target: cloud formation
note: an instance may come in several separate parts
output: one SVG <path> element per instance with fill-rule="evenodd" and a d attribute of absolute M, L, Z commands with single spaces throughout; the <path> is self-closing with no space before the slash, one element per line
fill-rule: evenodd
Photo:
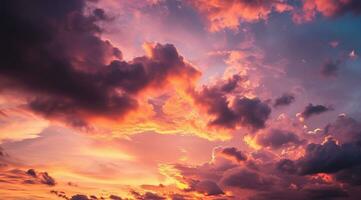
<path fill-rule="evenodd" d="M 242 89 L 236 85 L 241 82 L 243 78 L 238 75 L 235 75 L 225 82 L 220 82 L 213 86 L 204 86 L 201 90 L 194 93 L 193 95 L 196 103 L 206 108 L 206 110 L 210 115 L 214 117 L 209 123 L 210 126 L 215 126 L 229 128 L 237 128 L 238 126 L 242 126 L 247 127 L 254 130 L 260 129 L 265 127 L 265 124 L 271 112 L 271 108 L 264 102 L 257 98 L 251 98 L 243 97 L 235 94 L 233 99 L 227 98 L 235 92 L 240 95 Z"/>
<path fill-rule="evenodd" d="M 31 96 L 28 101 L 28 108 L 48 118 L 62 120 L 75 127 L 87 127 L 89 117 L 120 118 L 130 111 L 138 108 L 137 93 L 150 87 L 157 88 L 161 85 L 167 85 L 174 78 L 187 83 L 199 76 L 200 72 L 184 61 L 172 44 L 162 44 L 147 45 L 148 56 L 138 57 L 129 62 L 123 61 L 120 50 L 115 47 L 109 42 L 100 38 L 101 28 L 95 23 L 106 19 L 103 9 L 96 9 L 87 16 L 83 12 L 87 1 L 77 0 L 70 3 L 63 4 L 60 0 L 52 3 L 41 1 L 34 3 L 30 3 L 19 1 L 5 1 L 2 7 L 1 17 L 4 21 L 0 37 L 7 39 L 0 51 L 4 58 L 1 65 L 0 74 L 3 80 L 0 84 L 7 89 L 8 85 L 22 90 Z"/>
<path fill-rule="evenodd" d="M 210 25 L 209 26 L 211 31 L 218 31 L 226 28 L 233 29 L 237 29 L 242 22 L 256 22 L 262 20 L 267 20 L 269 16 L 272 12 L 277 12 L 281 13 L 283 12 L 293 10 L 292 6 L 288 4 L 283 1 L 273 0 L 268 1 L 264 0 L 252 1 L 237 1 L 233 0 L 229 1 L 213 0 L 208 1 L 202 0 L 194 0 L 196 1 L 191 1 L 195 8 L 199 10 L 205 17 L 208 21 Z"/>

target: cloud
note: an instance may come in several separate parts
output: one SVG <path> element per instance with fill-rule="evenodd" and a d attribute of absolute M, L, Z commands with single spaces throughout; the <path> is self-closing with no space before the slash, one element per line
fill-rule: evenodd
<path fill-rule="evenodd" d="M 72 200 L 91 200 L 87 197 L 89 196 L 78 194 L 74 195 L 69 199 Z"/>
<path fill-rule="evenodd" d="M 335 140 L 331 138 L 327 138 L 326 142 L 322 144 L 316 144 L 312 143 L 307 146 L 305 156 L 301 158 L 296 162 L 299 168 L 299 173 L 304 174 L 327 173 L 334 173 L 344 169 L 350 168 L 361 164 L 361 146 L 353 143 L 337 144 Z"/>
<path fill-rule="evenodd" d="M 304 0 L 303 3 L 301 10 L 296 10 L 293 15 L 293 20 L 298 23 L 301 23 L 311 21 L 316 17 L 318 13 L 322 14 L 324 16 L 329 17 L 333 17 L 341 15 L 347 13 L 360 14 L 361 12 L 361 3 L 357 0 L 329 0 L 331 1 L 325 0 Z"/>
<path fill-rule="evenodd" d="M 235 161 L 239 162 L 247 160 L 247 156 L 241 151 L 234 147 L 228 147 L 220 150 L 216 151 L 216 155 L 218 156 L 222 156 L 226 158 L 234 159 Z"/>
<path fill-rule="evenodd" d="M 292 146 L 292 145 L 296 146 L 300 145 L 304 143 L 304 140 L 300 139 L 299 136 L 292 132 L 286 131 L 287 130 L 275 129 L 271 129 L 264 133 L 257 134 L 256 139 L 257 143 L 262 146 L 265 147 L 269 147 L 273 149 L 278 149 L 283 147 Z"/>
<path fill-rule="evenodd" d="M 275 99 L 273 106 L 276 107 L 289 105 L 295 101 L 295 99 L 294 95 L 289 93 L 286 93 L 281 96 Z"/>
<path fill-rule="evenodd" d="M 219 31 L 226 28 L 233 29 L 237 29 L 242 22 L 256 22 L 262 20 L 267 20 L 269 16 L 272 12 L 277 12 L 281 13 L 283 12 L 292 10 L 292 6 L 282 1 L 274 0 L 269 1 L 265 0 L 257 1 L 237 1 L 233 0 L 229 1 L 213 0 L 208 1 L 204 0 L 196 0 L 191 3 L 201 14 L 205 16 L 209 24 L 209 29 L 212 31 Z"/>
<path fill-rule="evenodd" d="M 260 174 L 256 171 L 249 169 L 240 168 L 235 168 L 225 173 L 223 179 L 222 177 L 222 182 L 225 186 L 242 188 L 246 189 L 250 189 L 263 190 L 268 189 L 272 186 L 274 182 L 273 178 L 268 177 Z"/>
<path fill-rule="evenodd" d="M 243 89 L 236 85 L 239 84 L 243 79 L 239 75 L 235 75 L 225 82 L 220 82 L 213 86 L 204 86 L 200 91 L 194 92 L 193 96 L 197 104 L 205 107 L 209 115 L 214 116 L 214 119 L 209 122 L 209 125 L 212 126 L 228 128 L 232 129 L 238 126 L 242 126 L 247 127 L 254 130 L 260 129 L 265 127 L 265 123 L 271 113 L 271 109 L 268 105 L 257 98 L 251 98 L 235 96 L 231 102 L 227 97 L 235 92 L 240 92 L 238 91 Z"/>
<path fill-rule="evenodd" d="M 332 109 L 332 108 L 324 106 L 325 105 L 314 105 L 310 103 L 310 104 L 306 106 L 304 110 L 301 114 L 301 116 L 307 119 L 308 118 L 314 115 L 318 115 L 327 111 L 333 110 Z"/>
<path fill-rule="evenodd" d="M 357 143 L 361 141 L 361 123 L 353 118 L 343 115 L 341 115 L 337 117 L 336 121 L 333 122 L 328 124 L 324 129 L 324 131 L 323 135 L 326 136 L 330 136 L 334 137 L 338 141 L 342 143 L 350 143 L 352 142 Z"/>
<path fill-rule="evenodd" d="M 137 57 L 128 62 L 122 60 L 121 52 L 109 42 L 100 38 L 101 29 L 96 23 L 102 20 L 107 20 L 103 10 L 96 9 L 89 14 L 84 14 L 83 10 L 86 6 L 86 0 L 77 0 L 70 2 L 56 1 L 51 3 L 44 1 L 33 3 L 25 3 L 21 1 L 7 1 L 2 4 L 4 10 L 1 14 L 1 19 L 4 19 L 0 37 L 7 38 L 0 50 L 1 56 L 7 59 L 2 60 L 0 74 L 2 78 L 1 87 L 9 90 L 13 89 L 20 90 L 28 96 L 28 108 L 48 118 L 62 120 L 73 126 L 86 127 L 89 118 L 100 117 L 115 119 L 122 117 L 139 106 L 137 96 L 140 92 L 150 88 L 157 88 L 161 85 L 166 86 L 173 81 L 182 82 L 186 85 L 199 76 L 200 72 L 184 60 L 178 53 L 175 47 L 170 44 L 146 44 L 147 56 Z"/>
<path fill-rule="evenodd" d="M 149 192 L 147 192 L 143 194 L 141 194 L 136 191 L 131 191 L 131 192 L 135 199 L 140 200 L 162 200 L 166 199 L 166 198 L 155 193 Z"/>
<path fill-rule="evenodd" d="M 122 200 L 122 198 L 118 196 L 114 195 L 110 195 L 109 198 L 112 200 Z"/>
<path fill-rule="evenodd" d="M 224 193 L 216 183 L 212 181 L 207 180 L 201 181 L 200 181 L 194 184 L 194 190 L 200 193 L 211 196 L 224 194 Z"/>
<path fill-rule="evenodd" d="M 320 199 L 328 199 L 341 198 L 345 198 L 349 197 L 348 193 L 340 188 L 336 187 L 326 187 L 322 188 L 311 188 L 306 190 L 310 199 L 315 199 L 313 200 Z"/>

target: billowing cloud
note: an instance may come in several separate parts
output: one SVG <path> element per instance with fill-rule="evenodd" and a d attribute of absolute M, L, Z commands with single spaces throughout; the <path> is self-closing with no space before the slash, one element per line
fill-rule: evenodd
<path fill-rule="evenodd" d="M 242 126 L 250 128 L 255 130 L 260 129 L 265 127 L 265 124 L 271 112 L 271 108 L 264 102 L 257 98 L 240 97 L 236 94 L 232 100 L 227 97 L 236 91 L 239 94 L 240 87 L 237 87 L 237 83 L 242 81 L 242 77 L 235 75 L 230 79 L 223 83 L 219 83 L 213 86 L 204 86 L 201 90 L 197 92 L 193 95 L 195 99 L 196 103 L 206 108 L 208 114 L 214 117 L 209 123 L 210 126 L 216 126 L 228 128 L 237 128 L 237 126 Z"/>
<path fill-rule="evenodd" d="M 147 56 L 138 57 L 128 62 L 122 60 L 121 52 L 109 42 L 100 38 L 101 29 L 96 23 L 104 19 L 102 10 L 97 9 L 87 15 L 83 12 L 86 2 L 82 0 L 77 0 L 71 3 L 64 4 L 59 1 L 59 6 L 54 6 L 54 2 L 50 5 L 47 1 L 23 5 L 24 2 L 12 1 L 4 2 L 1 18 L 5 20 L 2 28 L 1 37 L 7 39 L 0 51 L 4 58 L 0 72 L 2 78 L 1 87 L 6 89 L 13 88 L 19 89 L 29 96 L 28 105 L 30 109 L 49 118 L 61 119 L 72 125 L 81 127 L 86 126 L 89 117 L 100 117 L 119 118 L 138 107 L 137 95 L 140 91 L 153 87 L 157 88 L 161 85 L 166 85 L 176 78 L 178 82 L 189 83 L 193 79 L 199 76 L 200 72 L 184 61 L 173 45 L 150 44 L 146 46 Z M 24 5 L 24 9 L 18 10 Z"/>
<path fill-rule="evenodd" d="M 300 169 L 300 173 L 304 174 L 325 173 L 332 173 L 337 172 L 343 169 L 352 167 L 361 164 L 361 148 L 359 145 L 351 143 L 337 144 L 335 140 L 328 138 L 324 144 L 309 144 L 306 149 L 306 153 L 304 157 L 299 160 L 298 161 Z"/>

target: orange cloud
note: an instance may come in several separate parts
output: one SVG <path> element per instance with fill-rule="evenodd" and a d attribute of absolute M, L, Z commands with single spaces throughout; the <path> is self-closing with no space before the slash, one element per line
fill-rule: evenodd
<path fill-rule="evenodd" d="M 282 1 L 274 0 L 269 1 L 265 0 L 251 1 L 239 1 L 233 0 L 229 1 L 215 0 L 196 0 L 191 3 L 203 14 L 204 14 L 209 23 L 209 29 L 212 31 L 218 31 L 226 28 L 233 29 L 237 29 L 242 22 L 256 22 L 260 20 L 267 20 L 269 16 L 272 12 L 283 12 L 293 10 L 292 6 L 287 4 Z"/>

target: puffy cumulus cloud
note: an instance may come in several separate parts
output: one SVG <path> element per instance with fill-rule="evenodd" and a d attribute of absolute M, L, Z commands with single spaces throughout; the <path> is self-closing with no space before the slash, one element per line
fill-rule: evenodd
<path fill-rule="evenodd" d="M 304 110 L 301 114 L 302 117 L 306 119 L 314 115 L 318 115 L 327 111 L 333 110 L 332 109 L 331 107 L 327 107 L 323 105 L 314 105 L 310 103 L 310 104 L 306 106 Z"/>
<path fill-rule="evenodd" d="M 286 93 L 281 96 L 275 99 L 274 102 L 273 106 L 276 107 L 289 105 L 295 101 L 295 96 L 292 94 L 290 93 Z"/>
<path fill-rule="evenodd" d="M 257 143 L 262 146 L 264 147 L 268 147 L 274 149 L 278 149 L 283 147 L 294 146 L 298 146 L 306 142 L 304 141 L 306 140 L 301 139 L 298 135 L 292 132 L 284 130 L 278 129 L 271 129 L 263 133 L 257 134 L 256 139 Z"/>
<path fill-rule="evenodd" d="M 328 17 L 332 17 L 343 14 L 349 12 L 356 14 L 360 14 L 361 12 L 361 4 L 359 1 L 355 0 L 303 0 L 302 6 L 301 10 L 298 10 L 294 12 L 293 16 L 293 20 L 297 23 L 301 23 L 309 21 L 311 21 L 316 17 L 318 13 L 320 13 L 324 16 Z"/>
<path fill-rule="evenodd" d="M 209 125 L 212 126 L 221 127 L 233 129 L 241 126 L 249 128 L 253 130 L 257 130 L 265 127 L 265 124 L 271 112 L 271 108 L 264 102 L 257 98 L 250 98 L 243 96 L 238 96 L 245 92 L 246 88 L 239 87 L 237 84 L 241 84 L 243 79 L 239 75 L 235 75 L 226 81 L 219 82 L 213 86 L 205 86 L 199 91 L 194 92 L 193 95 L 195 102 L 206 110 L 208 114 L 214 118 L 210 120 Z"/>
<path fill-rule="evenodd" d="M 333 60 L 329 60 L 325 62 L 322 66 L 321 70 L 321 74 L 326 77 L 333 77 L 337 76 L 340 66 L 341 62 L 340 60 L 332 61 Z"/>
<path fill-rule="evenodd" d="M 297 162 L 301 175 L 302 174 L 329 173 L 334 173 L 344 169 L 350 168 L 361 164 L 361 146 L 353 143 L 337 144 L 335 140 L 331 138 L 327 138 L 327 140 L 322 144 L 318 144 L 310 143 L 306 148 L 306 153 L 304 157 L 300 158 Z"/>
<path fill-rule="evenodd" d="M 360 152 L 360 147 L 355 144 L 337 144 L 334 140 L 330 139 L 321 144 L 312 143 L 306 148 L 306 152 L 301 158 L 285 157 L 274 152 L 269 156 L 262 156 L 259 154 L 266 154 L 265 150 L 259 150 L 247 153 L 247 159 L 239 162 L 232 157 L 226 156 L 221 152 L 228 149 L 233 149 L 232 152 L 236 151 L 241 152 L 236 148 L 229 147 L 225 148 L 219 147 L 214 149 L 212 161 L 200 165 L 192 166 L 180 164 L 175 164 L 172 166 L 173 170 L 168 170 L 168 177 L 172 178 L 179 183 L 180 189 L 189 194 L 195 193 L 227 199 L 237 198 L 241 197 L 248 200 L 282 199 L 334 199 L 338 198 L 343 199 L 357 199 L 359 194 L 360 176 L 359 170 L 360 168 L 359 158 Z M 196 184 L 207 182 L 207 189 L 212 191 L 214 190 L 224 192 L 211 195 L 207 194 L 204 190 L 196 190 Z"/>
<path fill-rule="evenodd" d="M 200 75 L 199 71 L 185 61 L 178 53 L 175 47 L 169 44 L 164 45 L 158 44 L 146 45 L 147 56 L 137 57 L 128 62 L 122 60 L 121 52 L 109 42 L 100 38 L 101 29 L 97 24 L 100 20 L 109 20 L 101 9 L 97 9 L 89 13 L 84 13 L 87 1 L 79 0 L 65 3 L 61 1 L 52 2 L 42 1 L 31 3 L 19 0 L 19 1 L 4 1 L 1 12 L 2 29 L 0 36 L 7 39 L 0 49 L 1 56 L 5 58 L 1 63 L 0 76 L 2 77 L 1 88 L 9 90 L 14 89 L 22 90 L 28 100 L 27 104 L 30 109 L 52 119 L 59 119 L 77 127 L 87 127 L 90 118 L 102 117 L 114 119 L 120 118 L 140 106 L 137 96 L 140 92 L 150 88 L 157 88 L 161 85 L 166 85 L 171 82 L 187 84 Z"/>
<path fill-rule="evenodd" d="M 218 31 L 227 28 L 233 29 L 237 29 L 242 22 L 256 22 L 262 20 L 267 20 L 269 16 L 272 12 L 277 12 L 281 13 L 283 12 L 293 10 L 292 6 L 281 0 L 271 0 L 243 1 L 233 0 L 229 1 L 215 0 L 206 1 L 208 0 L 193 0 L 195 1 L 190 1 L 193 6 L 203 14 L 209 23 L 209 29 L 212 31 Z"/>
<path fill-rule="evenodd" d="M 288 159 L 281 159 L 276 165 L 276 169 L 287 174 L 298 174 L 299 176 L 310 175 L 312 176 L 322 174 L 322 173 L 330 175 L 332 181 L 335 181 L 339 183 L 347 183 L 350 191 L 354 187 L 358 187 L 361 183 L 361 176 L 360 171 L 361 163 L 360 150 L 361 152 L 359 127 L 360 125 L 358 121 L 352 118 L 342 115 L 334 122 L 326 126 L 324 134 L 321 136 L 327 136 L 322 144 L 311 143 L 306 146 L 306 150 L 304 155 L 298 159 L 294 160 Z"/>

